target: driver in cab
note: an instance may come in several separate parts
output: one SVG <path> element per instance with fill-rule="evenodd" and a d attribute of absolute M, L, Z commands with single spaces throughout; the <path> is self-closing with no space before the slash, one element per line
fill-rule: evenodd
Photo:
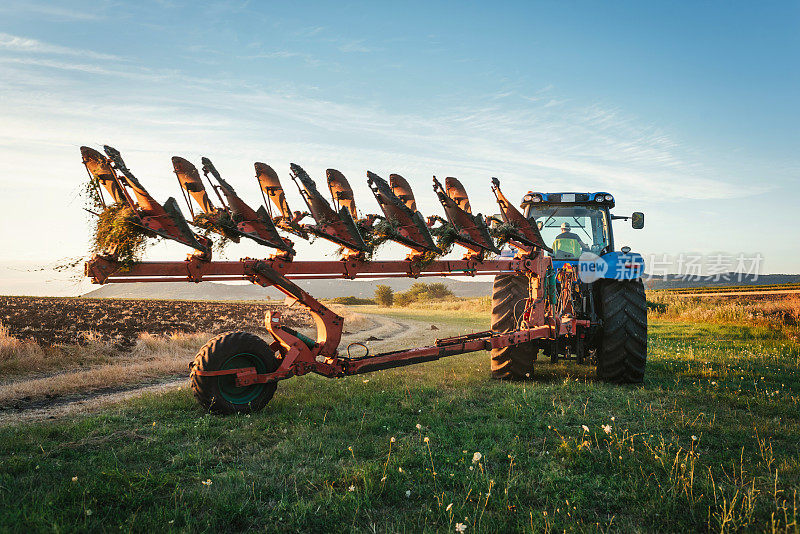
<path fill-rule="evenodd" d="M 561 234 L 557 235 L 552 247 L 556 258 L 578 258 L 582 251 L 587 251 L 591 249 L 581 240 L 579 236 L 571 231 L 571 227 L 569 223 L 565 222 L 560 226 Z"/>

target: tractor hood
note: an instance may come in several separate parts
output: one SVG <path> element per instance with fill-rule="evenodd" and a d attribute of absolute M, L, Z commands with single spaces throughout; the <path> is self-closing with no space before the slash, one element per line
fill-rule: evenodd
<path fill-rule="evenodd" d="M 643 258 L 640 254 L 631 252 L 626 253 L 615 251 L 599 256 L 590 252 L 583 253 L 579 260 L 554 260 L 553 265 L 556 270 L 561 269 L 565 263 L 571 263 L 577 268 L 580 280 L 587 283 L 602 279 L 631 280 L 641 278 L 644 272 L 645 263 Z"/>

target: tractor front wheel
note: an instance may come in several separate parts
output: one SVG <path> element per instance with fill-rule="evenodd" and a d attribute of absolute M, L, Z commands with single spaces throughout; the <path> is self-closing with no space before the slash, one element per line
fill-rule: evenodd
<path fill-rule="evenodd" d="M 217 336 L 206 343 L 200 350 L 192 364 L 193 369 L 209 371 L 254 367 L 259 374 L 274 372 L 279 367 L 279 362 L 269 344 L 258 336 L 244 332 L 230 332 Z M 242 387 L 236 386 L 235 375 L 202 376 L 192 373 L 191 382 L 194 395 L 201 405 L 212 413 L 223 414 L 256 412 L 264 408 L 274 395 L 277 387 L 277 383 L 257 384 Z"/>
<path fill-rule="evenodd" d="M 507 333 L 515 331 L 525 309 L 525 300 L 528 296 L 528 277 L 522 274 L 509 274 L 499 274 L 494 279 L 492 299 L 491 331 L 495 333 Z M 498 379 L 523 380 L 531 377 L 537 348 L 535 344 L 531 342 L 491 350 L 491 369 L 492 377 Z"/>
<path fill-rule="evenodd" d="M 596 369 L 598 378 L 614 383 L 642 383 L 645 371 L 647 354 L 647 311 L 644 287 L 641 280 L 601 280 L 599 288 L 600 316 L 602 320 L 602 333 L 596 356 L 597 365 Z"/>

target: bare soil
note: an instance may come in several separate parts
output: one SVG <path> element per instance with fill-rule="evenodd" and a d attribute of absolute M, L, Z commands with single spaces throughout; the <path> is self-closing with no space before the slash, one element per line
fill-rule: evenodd
<path fill-rule="evenodd" d="M 159 334 L 208 332 L 213 335 L 227 331 L 244 330 L 266 334 L 263 317 L 267 311 L 282 309 L 282 323 L 293 328 L 300 328 L 312 324 L 310 316 L 300 308 L 288 308 L 278 303 L 146 300 L 0 296 L 0 321 L 9 331 L 10 335 L 23 341 L 34 341 L 43 346 L 62 344 L 81 344 L 90 339 L 110 343 L 119 349 L 132 348 L 141 333 Z"/>

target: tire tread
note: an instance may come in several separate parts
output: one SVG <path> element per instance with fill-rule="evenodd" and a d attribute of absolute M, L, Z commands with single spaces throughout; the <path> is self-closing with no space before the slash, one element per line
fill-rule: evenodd
<path fill-rule="evenodd" d="M 642 383 L 645 373 L 647 354 L 647 311 L 644 287 L 641 280 L 599 280 L 600 312 L 603 322 L 601 342 L 597 357 L 597 377 L 615 383 Z"/>

